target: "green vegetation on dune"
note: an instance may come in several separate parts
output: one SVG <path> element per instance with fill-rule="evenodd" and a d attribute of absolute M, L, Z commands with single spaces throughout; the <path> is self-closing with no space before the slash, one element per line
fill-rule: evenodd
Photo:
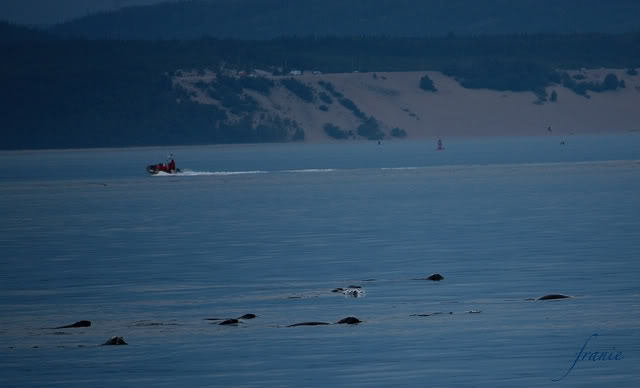
<path fill-rule="evenodd" d="M 282 80 L 281 81 L 282 85 L 284 86 L 291 92 L 307 103 L 313 102 L 315 98 L 314 93 L 312 88 L 294 78 L 287 78 Z"/>
<path fill-rule="evenodd" d="M 331 123 L 327 123 L 322 127 L 327 135 L 335 139 L 342 140 L 350 139 L 355 138 L 353 131 L 349 130 L 350 131 L 343 130 L 339 127 Z"/>
<path fill-rule="evenodd" d="M 582 95 L 588 98 L 589 96 L 587 93 L 588 91 L 597 92 L 611 91 L 625 87 L 624 80 L 618 80 L 616 75 L 611 73 L 607 74 L 605 78 L 602 82 L 588 82 L 590 81 L 575 82 L 576 77 L 571 77 L 566 73 L 562 73 L 562 85 L 580 95 Z"/>
<path fill-rule="evenodd" d="M 433 82 L 428 76 L 429 75 L 423 75 L 425 76 L 421 77 L 419 85 L 421 89 L 425 90 L 426 91 L 431 91 L 436 92 L 437 90 Z"/>

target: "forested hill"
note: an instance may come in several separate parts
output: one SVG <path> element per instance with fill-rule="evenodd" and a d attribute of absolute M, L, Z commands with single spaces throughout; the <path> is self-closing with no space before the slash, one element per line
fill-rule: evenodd
<path fill-rule="evenodd" d="M 52 27 L 49 31 L 66 36 L 114 39 L 193 39 L 205 36 L 223 38 L 252 39 L 269 39 L 281 36 L 306 36 L 312 34 L 319 36 L 442 36 L 452 33 L 460 35 L 527 33 L 576 33 L 593 32 L 612 33 L 640 31 L 640 0 L 482 0 L 306 0 L 302 1 L 280 0 L 195 0 L 163 3 L 148 6 L 128 7 L 112 12 L 94 14 Z"/>
<path fill-rule="evenodd" d="M 10 43 L 30 41 L 50 40 L 55 39 L 55 37 L 45 32 L 35 29 L 10 23 L 5 21 L 0 21 L 0 43 Z"/>
<path fill-rule="evenodd" d="M 230 143 L 303 140 L 306 128 L 283 114 L 289 107 L 279 103 L 281 111 L 267 110 L 262 102 L 286 94 L 330 116 L 339 105 L 360 121 L 354 127 L 375 122 L 358 108 L 359 102 L 325 84 L 313 83 L 313 90 L 284 76 L 293 70 L 309 70 L 326 75 L 338 73 L 363 74 L 373 78 L 375 72 L 437 71 L 456 80 L 465 88 L 536 93 L 541 103 L 547 99 L 546 87 L 560 84 L 587 99 L 592 94 L 624 88 L 623 82 L 613 76 L 594 81 L 567 74 L 563 69 L 598 68 L 618 68 L 636 74 L 640 61 L 640 33 L 608 34 L 461 36 L 430 38 L 386 38 L 364 37 L 322 38 L 284 38 L 269 40 L 236 40 L 206 39 L 179 41 L 52 39 L 28 29 L 0 23 L 0 31 L 8 35 L 0 37 L 0 126 L 2 130 L 1 149 L 93 147 L 176 144 Z M 416 79 L 413 89 L 424 88 Z"/>

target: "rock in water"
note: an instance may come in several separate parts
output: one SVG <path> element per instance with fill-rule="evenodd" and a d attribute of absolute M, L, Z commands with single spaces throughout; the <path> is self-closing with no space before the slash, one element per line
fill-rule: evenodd
<path fill-rule="evenodd" d="M 73 328 L 85 327 L 89 327 L 91 326 L 91 322 L 87 320 L 83 320 L 79 321 L 69 325 L 57 327 L 53 329 Z"/>
<path fill-rule="evenodd" d="M 538 300 L 549 300 L 558 299 L 571 298 L 570 296 L 561 294 L 547 294 L 549 295 L 545 295 L 537 299 Z"/>
<path fill-rule="evenodd" d="M 103 344 L 104 345 L 127 345 L 127 342 L 122 338 L 124 337 L 115 336 L 113 337 L 112 337 Z"/>
<path fill-rule="evenodd" d="M 427 280 L 438 281 L 442 280 L 445 278 L 441 275 L 436 273 L 437 274 L 433 274 L 423 280 Z"/>
<path fill-rule="evenodd" d="M 346 288 L 339 287 L 332 290 L 331 292 L 336 293 L 340 293 L 346 296 L 354 297 L 355 298 L 362 297 L 365 295 L 365 291 L 359 286 L 353 285 L 351 285 Z"/>
<path fill-rule="evenodd" d="M 302 322 L 300 323 L 293 324 L 291 325 L 286 326 L 288 327 L 307 326 L 327 325 L 329 325 L 329 323 L 323 322 Z"/>
<path fill-rule="evenodd" d="M 346 317 L 337 322 L 339 324 L 357 324 L 363 322 L 358 319 L 354 317 Z"/>

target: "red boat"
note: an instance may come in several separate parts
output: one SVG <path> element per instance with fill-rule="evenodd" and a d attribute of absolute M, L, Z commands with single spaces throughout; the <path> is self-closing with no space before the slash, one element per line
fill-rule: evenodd
<path fill-rule="evenodd" d="M 179 173 L 181 169 L 177 169 L 176 166 L 175 162 L 170 156 L 170 161 L 166 164 L 160 163 L 153 165 L 151 165 L 147 166 L 147 172 L 150 174 L 154 175 L 160 173 L 158 172 L 163 172 L 168 174 L 172 174 Z"/>

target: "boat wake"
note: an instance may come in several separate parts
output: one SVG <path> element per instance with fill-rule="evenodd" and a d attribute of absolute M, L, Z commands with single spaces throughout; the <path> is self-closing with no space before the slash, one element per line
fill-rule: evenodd
<path fill-rule="evenodd" d="M 218 171 L 214 172 L 208 171 L 195 171 L 187 169 L 183 169 L 179 172 L 171 174 L 164 172 L 159 172 L 152 176 L 161 177 L 178 177 L 201 176 L 218 176 L 237 175 L 256 174 L 267 173 L 267 171 L 258 171 L 260 170 L 252 171 Z"/>
<path fill-rule="evenodd" d="M 234 175 L 243 175 L 260 174 L 264 174 L 269 172 L 267 171 L 256 170 L 254 171 L 225 171 L 213 172 L 209 174 L 212 175 L 217 175 L 221 176 Z"/>
<path fill-rule="evenodd" d="M 270 171 L 257 170 L 245 171 L 195 171 L 187 169 L 183 169 L 179 172 L 172 174 L 160 171 L 152 176 L 161 177 L 173 177 L 196 176 L 220 176 L 243 175 L 263 174 L 274 173 L 319 173 L 337 171 L 334 169 L 310 169 L 292 170 Z"/>
<path fill-rule="evenodd" d="M 291 170 L 284 170 L 281 172 L 292 173 L 309 173 L 328 172 L 332 172 L 337 170 L 335 169 L 327 168 L 329 169 L 311 169 Z"/>
<path fill-rule="evenodd" d="M 158 177 L 174 177 L 195 176 L 201 176 L 214 175 L 214 173 L 205 171 L 200 171 L 182 170 L 182 171 L 174 173 L 159 172 L 151 176 Z"/>
<path fill-rule="evenodd" d="M 390 167 L 378 167 L 379 170 L 393 172 L 412 171 L 419 170 L 439 172 L 440 171 L 471 171 L 486 170 L 492 172 L 525 168 L 531 168 L 547 170 L 550 169 L 590 169 L 595 168 L 630 167 L 640 167 L 640 161 L 636 160 L 611 160 L 609 161 L 562 162 L 530 163 L 498 164 L 492 164 L 482 165 L 474 164 L 418 166 Z M 310 169 L 275 170 L 273 171 L 259 170 L 237 171 L 195 171 L 187 169 L 183 169 L 179 172 L 171 174 L 162 171 L 152 175 L 158 177 L 180 177 L 203 176 L 225 176 L 246 175 L 269 174 L 311 174 L 338 173 L 346 171 L 358 171 L 364 169 L 355 169 L 314 168 Z"/>

